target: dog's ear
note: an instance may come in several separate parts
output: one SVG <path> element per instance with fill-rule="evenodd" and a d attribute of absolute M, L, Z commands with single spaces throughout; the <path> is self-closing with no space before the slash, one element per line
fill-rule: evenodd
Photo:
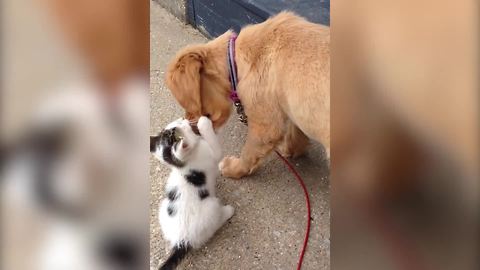
<path fill-rule="evenodd" d="M 187 117 L 200 117 L 202 112 L 201 91 L 201 74 L 206 59 L 206 49 L 201 45 L 197 45 L 195 46 L 186 48 L 180 52 L 175 59 L 171 62 L 166 75 L 166 83 L 169 88 L 176 99 L 184 109 L 186 111 Z"/>

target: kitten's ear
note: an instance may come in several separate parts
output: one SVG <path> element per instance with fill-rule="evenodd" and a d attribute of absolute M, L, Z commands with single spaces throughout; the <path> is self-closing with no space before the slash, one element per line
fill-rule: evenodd
<path fill-rule="evenodd" d="M 180 141 L 175 149 L 177 157 L 178 157 L 182 160 L 187 156 L 192 149 L 192 145 L 189 143 L 184 139 L 181 141 Z"/>
<path fill-rule="evenodd" d="M 185 139 L 181 141 L 180 144 L 180 149 L 185 152 L 186 151 L 188 151 L 190 147 L 190 146 L 186 141 Z"/>
<path fill-rule="evenodd" d="M 160 137 L 158 136 L 150 136 L 150 153 L 151 153 L 155 152 L 157 143 Z"/>

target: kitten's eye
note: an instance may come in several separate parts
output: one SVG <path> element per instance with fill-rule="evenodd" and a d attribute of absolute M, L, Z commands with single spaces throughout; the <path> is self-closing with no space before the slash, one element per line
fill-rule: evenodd
<path fill-rule="evenodd" d="M 178 129 L 175 129 L 174 132 L 174 136 L 176 141 L 179 141 L 183 139 L 183 137 L 180 133 Z"/>
<path fill-rule="evenodd" d="M 212 114 L 208 114 L 208 113 L 203 116 L 205 116 L 210 119 L 211 115 Z"/>

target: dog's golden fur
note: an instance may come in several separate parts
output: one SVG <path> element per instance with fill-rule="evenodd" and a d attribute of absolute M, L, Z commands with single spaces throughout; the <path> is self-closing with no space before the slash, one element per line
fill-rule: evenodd
<path fill-rule="evenodd" d="M 236 59 L 239 80 L 238 94 L 242 102 L 249 120 L 247 139 L 240 158 L 226 157 L 221 164 L 222 174 L 228 177 L 239 178 L 255 171 L 261 163 L 262 159 L 276 147 L 286 156 L 296 156 L 303 153 L 310 138 L 323 144 L 329 156 L 330 141 L 330 31 L 328 27 L 311 23 L 289 12 L 283 12 L 262 23 L 245 27 L 240 33 L 236 41 Z M 229 99 L 230 87 L 227 63 L 227 44 L 232 32 L 229 31 L 206 44 L 194 45 L 181 50 L 170 64 L 166 76 L 166 84 L 185 111 L 187 119 L 196 120 L 202 115 L 209 115 L 213 122 L 215 128 L 222 126 L 230 116 L 232 104 Z"/>

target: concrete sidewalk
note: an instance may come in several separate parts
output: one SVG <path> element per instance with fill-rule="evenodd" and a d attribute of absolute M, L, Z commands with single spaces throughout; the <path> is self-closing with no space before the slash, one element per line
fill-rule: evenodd
<path fill-rule="evenodd" d="M 306 210 L 304 196 L 301 188 L 293 176 L 279 159 L 272 155 L 265 164 L 255 175 L 239 180 L 218 178 L 218 196 L 226 203 L 235 207 L 235 215 L 213 238 L 205 247 L 190 253 L 178 269 L 233 269 L 295 269 L 304 236 L 306 221 Z M 164 76 L 166 65 L 178 50 L 188 44 L 208 42 L 206 38 L 193 28 L 183 24 L 153 1 L 151 7 L 151 62 L 150 66 L 151 92 L 151 134 L 158 132 L 169 122 L 184 114 L 164 84 Z M 313 144 L 306 156 L 292 161 L 302 176 L 310 193 L 312 208 L 312 225 L 309 243 L 302 269 L 330 269 L 330 191 L 328 166 L 323 157 L 323 148 L 318 144 Z M 166 256 L 166 244 L 162 237 L 157 215 L 159 203 L 164 196 L 164 186 L 169 170 L 151 157 L 150 162 L 151 196 L 150 269 L 156 269 Z M 225 155 L 238 155 L 245 140 L 246 128 L 232 116 L 226 127 L 223 146 Z"/>

